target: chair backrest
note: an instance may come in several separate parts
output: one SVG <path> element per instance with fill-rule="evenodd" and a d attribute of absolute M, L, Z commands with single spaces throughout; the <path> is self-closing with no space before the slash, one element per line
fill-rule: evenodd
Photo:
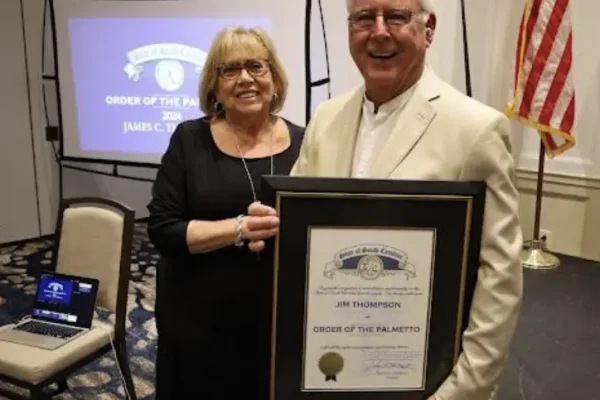
<path fill-rule="evenodd" d="M 53 264 L 57 272 L 81 276 L 98 278 L 100 282 L 97 300 L 97 305 L 116 314 L 116 325 L 124 324 L 130 272 L 131 253 L 135 211 L 123 204 L 108 199 L 87 197 L 62 200 L 58 215 L 52 265 Z"/>

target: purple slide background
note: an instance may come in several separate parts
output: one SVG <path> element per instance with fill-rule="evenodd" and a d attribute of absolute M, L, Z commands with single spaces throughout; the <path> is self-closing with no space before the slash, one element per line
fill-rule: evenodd
<path fill-rule="evenodd" d="M 247 26 L 259 26 L 270 32 L 270 21 L 266 19 L 178 19 L 169 18 L 157 19 L 137 18 L 103 19 L 78 18 L 69 21 L 69 30 L 75 98 L 77 110 L 80 148 L 84 151 L 161 154 L 165 151 L 172 132 L 135 132 L 123 133 L 124 121 L 136 121 L 150 123 L 162 123 L 163 111 L 176 110 L 182 113 L 182 121 L 203 116 L 198 107 L 169 109 L 150 106 L 121 106 L 106 104 L 106 96 L 162 96 L 183 95 L 197 99 L 199 78 L 195 72 L 195 65 L 181 62 L 185 69 L 185 82 L 177 92 L 165 92 L 156 82 L 154 74 L 155 61 L 144 64 L 144 69 L 138 82 L 130 81 L 123 69 L 128 63 L 127 53 L 136 48 L 157 43 L 174 43 L 195 47 L 207 53 L 215 35 L 223 28 L 240 25 Z"/>

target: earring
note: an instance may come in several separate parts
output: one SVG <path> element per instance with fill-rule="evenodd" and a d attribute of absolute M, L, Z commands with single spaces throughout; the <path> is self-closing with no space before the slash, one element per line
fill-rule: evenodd
<path fill-rule="evenodd" d="M 222 111 L 223 113 L 223 107 L 220 102 L 219 102 L 215 100 L 214 104 L 213 102 L 213 111 L 215 115 L 219 115 Z"/>
<path fill-rule="evenodd" d="M 275 108 L 274 103 L 275 102 L 279 99 L 279 97 L 277 93 L 274 93 L 272 97 L 272 99 L 270 105 L 270 109 L 272 112 Z"/>

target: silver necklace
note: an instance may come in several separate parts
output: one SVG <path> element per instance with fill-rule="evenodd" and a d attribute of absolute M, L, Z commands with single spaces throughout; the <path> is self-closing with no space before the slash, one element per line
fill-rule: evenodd
<path fill-rule="evenodd" d="M 234 137 L 236 146 L 240 156 L 246 172 L 251 188 L 253 195 L 254 202 L 257 202 L 257 195 L 251 175 L 244 156 L 239 145 L 237 134 L 234 133 Z M 273 175 L 274 171 L 273 152 L 273 147 L 274 129 L 271 129 L 270 148 L 270 175 Z"/>

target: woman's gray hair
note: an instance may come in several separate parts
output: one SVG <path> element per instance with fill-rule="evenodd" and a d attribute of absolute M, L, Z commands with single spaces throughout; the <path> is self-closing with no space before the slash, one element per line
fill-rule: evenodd
<path fill-rule="evenodd" d="M 422 10 L 428 13 L 434 13 L 435 11 L 434 0 L 419 0 L 420 5 Z M 352 12 L 351 11 L 355 0 L 346 0 L 347 8 L 348 12 Z"/>

